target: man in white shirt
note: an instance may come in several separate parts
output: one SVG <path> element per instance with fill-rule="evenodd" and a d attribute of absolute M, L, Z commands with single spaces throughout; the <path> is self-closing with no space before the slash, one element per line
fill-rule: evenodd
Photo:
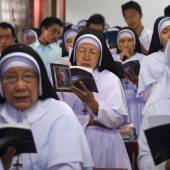
<path fill-rule="evenodd" d="M 122 13 L 126 23 L 127 23 L 127 25 L 133 29 L 134 29 L 138 36 L 141 44 L 143 54 L 147 54 L 149 49 L 150 43 L 152 36 L 152 32 L 149 30 L 144 28 L 144 26 L 142 24 L 142 11 L 141 7 L 138 3 L 133 1 L 130 1 L 122 5 Z"/>

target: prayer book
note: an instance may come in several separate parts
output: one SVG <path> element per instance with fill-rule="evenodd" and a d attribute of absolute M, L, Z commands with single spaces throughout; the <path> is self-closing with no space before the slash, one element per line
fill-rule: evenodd
<path fill-rule="evenodd" d="M 71 92 L 71 88 L 73 85 L 81 89 L 82 89 L 81 84 L 80 86 L 80 81 L 82 81 L 87 88 L 89 90 L 93 92 L 98 92 L 97 86 L 95 82 L 94 78 L 92 74 L 92 70 L 93 69 L 79 66 L 71 66 L 60 64 L 51 64 L 51 70 L 52 74 L 53 86 L 54 87 L 56 91 Z"/>
<path fill-rule="evenodd" d="M 36 153 L 36 147 L 34 141 L 32 132 L 30 128 L 24 124 L 1 124 L 0 127 L 0 156 L 1 156 L 7 151 L 8 147 L 12 146 L 12 147 L 16 149 L 16 155 L 23 153 Z"/>
<path fill-rule="evenodd" d="M 147 141 L 152 155 L 155 165 L 157 165 L 167 160 L 168 159 L 170 159 L 170 116 L 162 115 L 158 116 L 156 115 L 154 116 L 148 117 L 148 121 L 151 128 L 145 130 L 144 132 L 146 136 Z"/>
<path fill-rule="evenodd" d="M 120 68 L 120 72 L 122 73 L 122 76 L 120 77 L 124 78 L 125 76 L 126 71 L 128 73 L 132 72 L 136 75 L 138 76 L 139 75 L 140 65 L 139 60 L 132 60 L 124 63 L 122 63 L 118 61 L 114 61 L 117 62 L 117 66 L 118 64 Z"/>

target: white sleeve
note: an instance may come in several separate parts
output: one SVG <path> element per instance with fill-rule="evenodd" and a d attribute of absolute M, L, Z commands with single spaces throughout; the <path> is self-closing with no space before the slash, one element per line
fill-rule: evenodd
<path fill-rule="evenodd" d="M 75 163 L 63 164 L 55 166 L 49 169 L 50 170 L 92 170 L 92 168 L 82 168 L 81 164 L 80 163 L 76 163 L 75 161 Z"/>
<path fill-rule="evenodd" d="M 144 133 L 144 129 L 148 129 L 146 128 L 149 127 L 147 119 L 147 116 L 145 116 L 142 122 L 140 131 L 138 140 L 139 148 L 138 161 L 139 165 L 139 169 L 142 170 L 165 170 L 165 162 L 157 166 L 156 167 L 153 161 L 153 158 L 152 158 L 150 150 L 148 146 L 146 138 Z"/>
<path fill-rule="evenodd" d="M 102 97 L 100 96 L 101 99 L 98 99 L 99 103 L 99 109 L 98 114 L 95 120 L 100 123 L 110 128 L 117 128 L 121 126 L 122 124 L 127 122 L 129 118 L 128 114 L 126 101 L 124 91 L 121 83 L 119 79 L 116 76 L 116 78 L 112 84 L 106 89 L 105 90 Z M 96 97 L 97 99 L 97 96 Z"/>
<path fill-rule="evenodd" d="M 4 170 L 1 159 L 0 160 L 0 170 Z"/>

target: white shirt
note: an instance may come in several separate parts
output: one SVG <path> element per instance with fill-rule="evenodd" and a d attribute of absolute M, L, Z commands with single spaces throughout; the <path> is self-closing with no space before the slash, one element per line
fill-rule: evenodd
<path fill-rule="evenodd" d="M 152 31 L 148 29 L 145 29 L 145 27 L 142 31 L 140 36 L 139 39 L 141 43 L 148 52 L 149 49 L 152 36 Z"/>

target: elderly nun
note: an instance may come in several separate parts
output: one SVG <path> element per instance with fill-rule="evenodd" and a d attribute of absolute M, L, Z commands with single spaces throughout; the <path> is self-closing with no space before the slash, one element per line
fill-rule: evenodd
<path fill-rule="evenodd" d="M 152 38 L 149 51 L 149 55 L 143 59 L 140 69 L 138 86 L 138 90 L 137 94 L 138 96 L 142 96 L 144 100 L 147 100 L 152 91 L 153 88 L 156 82 L 162 77 L 164 68 L 165 58 L 165 50 L 167 42 L 170 38 L 170 17 L 160 17 L 155 20 L 154 28 Z"/>
<path fill-rule="evenodd" d="M 142 170 L 169 170 L 170 168 L 170 160 L 165 161 L 162 163 L 156 166 L 155 165 L 153 161 L 153 159 L 144 134 L 144 130 L 152 127 L 150 124 L 149 119 L 154 116 L 157 121 L 158 125 L 160 125 L 159 120 L 160 116 L 170 116 L 169 108 L 170 104 L 170 41 L 168 41 L 165 54 L 165 66 L 163 71 L 163 75 L 156 84 L 144 108 L 143 113 L 144 117 L 142 122 L 139 136 L 138 140 L 139 146 L 139 157 L 138 155 L 139 161 L 139 168 Z M 159 141 L 161 137 L 157 136 L 157 140 Z M 166 125 L 166 123 L 170 123 L 170 122 L 165 122 Z M 169 137 L 168 135 L 167 138 Z"/>
<path fill-rule="evenodd" d="M 90 170 L 93 164 L 87 142 L 82 128 L 70 107 L 62 101 L 56 100 L 57 97 L 50 83 L 44 66 L 38 54 L 30 47 L 18 44 L 9 47 L 2 53 L 2 57 L 0 60 L 0 83 L 1 87 L 0 92 L 1 98 L 0 123 L 8 124 L 15 123 L 19 124 L 23 123 L 27 125 L 31 128 L 35 142 L 37 153 L 33 154 L 28 153 L 20 154 L 19 160 L 23 170 Z M 1 159 L 4 169 L 15 169 L 14 164 L 16 164 L 17 159 L 15 155 L 15 148 L 9 147 Z"/>
<path fill-rule="evenodd" d="M 117 53 L 114 57 L 114 59 L 124 64 L 129 62 L 138 60 L 140 64 L 145 56 L 141 52 L 141 48 L 138 36 L 137 35 L 132 29 L 128 27 L 124 27 L 118 32 L 117 39 Z M 139 129 L 142 119 L 142 110 L 145 103 L 143 99 L 139 97 L 138 98 L 136 97 L 138 84 L 138 75 L 135 74 L 132 67 L 134 66 L 131 66 L 132 69 L 126 73 L 123 79 L 122 78 L 122 83 L 124 88 L 129 112 L 132 123 L 133 124 L 135 128 L 136 133 L 137 137 L 139 133 Z"/>
<path fill-rule="evenodd" d="M 129 117 L 127 109 L 125 97 L 121 83 L 119 79 L 116 75 L 109 71 L 109 66 L 112 62 L 112 66 L 114 66 L 114 61 L 110 52 L 106 44 L 103 34 L 97 31 L 88 29 L 79 33 L 76 38 L 73 47 L 71 58 L 71 63 L 74 65 L 90 68 L 93 70 L 92 74 L 93 74 L 99 93 L 93 93 L 86 88 L 83 82 L 80 82 L 81 89 L 74 86 L 72 88 L 73 93 L 63 93 L 62 97 L 73 109 L 81 123 L 84 128 L 85 132 L 90 148 L 94 162 L 95 167 L 102 168 L 124 168 L 130 170 L 131 166 L 124 143 L 120 134 L 117 129 L 124 124 L 129 123 Z M 116 71 L 116 65 L 112 70 Z"/>

